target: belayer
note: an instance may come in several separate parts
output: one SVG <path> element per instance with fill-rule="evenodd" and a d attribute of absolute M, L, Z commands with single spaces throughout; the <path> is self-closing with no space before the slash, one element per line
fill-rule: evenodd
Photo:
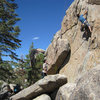
<path fill-rule="evenodd" d="M 14 85 L 14 94 L 19 93 L 17 92 L 21 91 L 20 85 L 18 84 L 17 83 L 15 87 Z"/>
<path fill-rule="evenodd" d="M 46 75 L 47 77 L 47 66 L 48 64 L 45 58 L 44 60 L 42 73 L 42 77 L 43 79 Z"/>
<path fill-rule="evenodd" d="M 88 22 L 84 17 L 87 13 L 87 11 L 85 11 L 84 14 L 80 14 L 82 15 L 77 14 L 77 16 L 80 22 L 82 23 L 82 27 L 87 26 L 88 26 L 90 32 L 92 32 L 91 27 Z"/>

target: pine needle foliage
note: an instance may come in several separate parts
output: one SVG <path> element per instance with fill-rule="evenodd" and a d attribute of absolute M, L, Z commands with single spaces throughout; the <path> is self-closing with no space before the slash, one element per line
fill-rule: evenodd
<path fill-rule="evenodd" d="M 15 11 L 18 7 L 18 6 L 15 2 L 15 0 L 0 0 L 0 80 L 1 80 L 5 81 L 9 83 L 13 81 L 14 78 L 15 80 L 15 77 L 11 62 L 6 60 L 7 61 L 4 61 L 3 56 L 7 57 L 11 57 L 9 58 L 19 60 L 17 54 L 16 56 L 15 50 L 19 48 L 21 46 L 20 42 L 21 44 L 21 40 L 18 39 L 18 38 L 20 31 L 19 26 L 16 26 L 16 23 L 21 19 L 17 17 L 19 16 L 15 13 Z"/>
<path fill-rule="evenodd" d="M 15 11 L 18 7 L 18 6 L 15 2 L 15 0 L 0 0 L 0 56 L 8 56 L 13 59 L 13 58 L 18 60 L 16 53 L 13 51 L 20 47 L 21 43 L 20 45 L 21 40 L 18 39 L 19 34 L 20 30 L 18 26 L 14 25 L 17 23 L 18 20 L 19 22 L 20 18 L 16 18 L 19 16 L 15 13 Z"/>
<path fill-rule="evenodd" d="M 22 70 L 26 73 L 23 73 L 23 75 L 20 75 L 20 73 L 16 75 L 18 76 L 16 80 L 18 82 L 22 84 L 20 85 L 24 85 L 22 86 L 26 87 L 34 83 L 40 79 L 41 79 L 41 75 L 43 62 L 44 58 L 44 54 L 40 53 L 38 53 L 36 49 L 34 49 L 33 43 L 32 43 L 29 49 L 29 53 L 27 54 L 25 59 L 24 59 L 23 63 L 19 64 L 21 63 L 18 64 L 18 68 L 24 69 Z M 27 80 L 27 82 L 24 81 Z"/>

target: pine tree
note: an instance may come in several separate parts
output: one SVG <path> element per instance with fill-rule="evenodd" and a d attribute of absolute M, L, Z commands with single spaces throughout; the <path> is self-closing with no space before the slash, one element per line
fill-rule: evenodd
<path fill-rule="evenodd" d="M 25 68 L 27 73 L 27 79 L 29 83 L 30 86 L 33 82 L 34 83 L 40 79 L 41 79 L 41 74 L 44 57 L 44 54 L 40 53 L 39 55 L 36 49 L 34 49 L 33 43 L 32 43 L 29 50 L 29 54 L 27 56 L 26 54 L 26 59 L 23 61 L 25 61 L 24 65 L 27 67 Z"/>
<path fill-rule="evenodd" d="M 0 80 L 2 80 L 8 83 L 9 83 L 13 82 L 11 81 L 14 80 L 16 76 L 15 76 L 12 66 L 11 62 L 3 61 L 0 65 Z"/>
<path fill-rule="evenodd" d="M 21 58 L 22 58 L 18 63 L 14 63 L 14 64 L 16 71 L 16 76 L 17 76 L 15 80 L 14 79 L 15 83 L 19 84 L 24 87 L 25 87 L 29 86 L 32 82 L 33 81 L 32 74 L 31 60 L 30 57 L 31 51 L 32 51 L 34 46 L 33 45 L 33 41 L 29 49 L 29 53 L 27 54 L 25 59 L 23 59 L 22 55 Z M 25 80 L 28 80 L 28 82 L 25 82 Z"/>
<path fill-rule="evenodd" d="M 18 59 L 16 53 L 13 51 L 20 47 L 21 43 L 20 45 L 21 40 L 18 39 L 18 37 L 20 30 L 18 26 L 15 26 L 16 22 L 20 20 L 21 19 L 16 17 L 18 16 L 15 12 L 15 11 L 18 7 L 16 3 L 15 2 L 14 4 L 15 0 L 0 0 L 0 54 L 1 58 L 3 56 L 8 56 L 13 59 L 13 58 Z"/>
<path fill-rule="evenodd" d="M 20 30 L 18 26 L 15 25 L 17 22 L 18 21 L 21 19 L 16 17 L 18 16 L 15 12 L 15 11 L 18 7 L 16 3 L 15 4 L 15 0 L 0 0 L 0 80 L 9 81 L 10 81 L 11 77 L 12 79 L 14 75 L 13 72 L 12 66 L 10 62 L 6 61 L 3 60 L 3 56 L 8 56 L 13 59 L 19 60 L 15 52 L 14 51 L 21 46 L 20 42 L 22 41 L 18 39 L 19 34 Z"/>
<path fill-rule="evenodd" d="M 44 54 L 40 53 L 39 54 L 35 48 L 34 50 L 33 42 L 30 46 L 28 54 L 27 54 L 25 59 L 23 59 L 23 62 L 19 63 L 16 64 L 15 62 L 16 69 L 17 68 L 22 70 L 20 71 L 21 70 L 15 71 L 18 73 L 16 74 L 17 78 L 15 79 L 15 83 L 21 84 L 23 87 L 26 87 L 34 83 L 40 79 L 41 79 L 41 75 L 43 62 L 44 58 Z M 27 80 L 27 82 L 24 81 Z"/>

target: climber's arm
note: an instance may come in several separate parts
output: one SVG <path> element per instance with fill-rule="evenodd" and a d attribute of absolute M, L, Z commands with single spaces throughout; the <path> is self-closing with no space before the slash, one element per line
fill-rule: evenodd
<path fill-rule="evenodd" d="M 87 10 L 86 10 L 83 15 L 83 16 L 87 14 Z"/>

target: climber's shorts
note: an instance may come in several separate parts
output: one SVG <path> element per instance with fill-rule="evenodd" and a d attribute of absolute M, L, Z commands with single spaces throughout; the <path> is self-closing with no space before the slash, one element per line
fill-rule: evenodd
<path fill-rule="evenodd" d="M 90 26 L 90 25 L 87 20 L 86 22 L 85 20 L 84 24 L 88 26 Z"/>

